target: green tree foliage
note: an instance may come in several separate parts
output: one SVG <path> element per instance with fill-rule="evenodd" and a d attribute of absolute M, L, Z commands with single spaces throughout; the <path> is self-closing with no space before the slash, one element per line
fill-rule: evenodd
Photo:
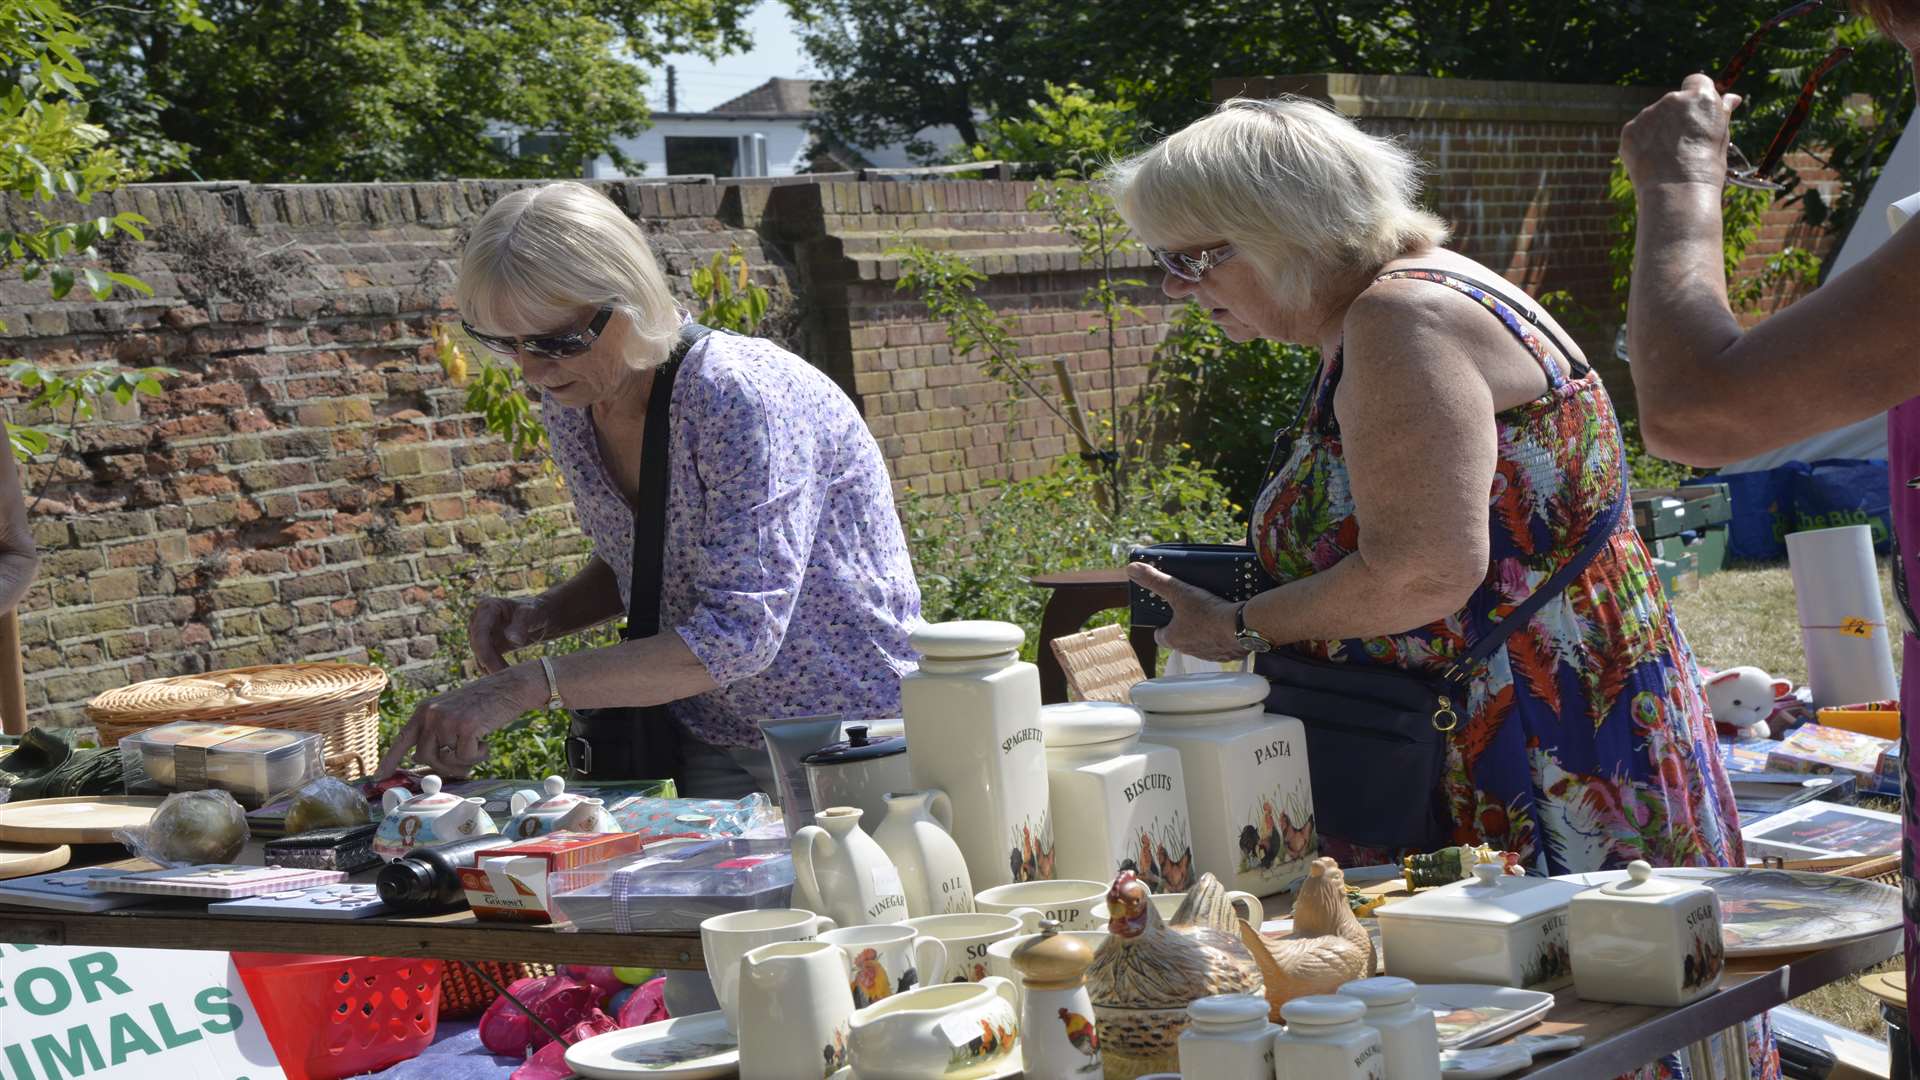
<path fill-rule="evenodd" d="M 1023 163 L 1040 175 L 1058 178 L 1088 177 L 1108 162 L 1134 151 L 1142 142 L 1142 122 L 1130 102 L 1101 99 L 1080 86 L 1046 84 L 1044 100 L 1028 101 L 1025 113 L 987 120 L 980 128 L 981 141 L 961 151 L 960 160 L 997 160 Z"/>
<path fill-rule="evenodd" d="M 679 50 L 713 55 L 748 44 L 740 25 L 752 0 L 219 0 L 202 0 L 201 12 L 212 34 L 181 26 L 162 4 L 102 4 L 90 10 L 91 28 L 102 44 L 103 123 L 146 153 L 146 168 L 163 177 L 335 182 L 476 177 L 577 176 L 582 158 L 615 151 L 615 139 L 639 132 L 647 119 L 645 66 Z M 489 138 L 502 125 L 541 136 L 516 143 Z"/>
<path fill-rule="evenodd" d="M 974 0 L 786 0 L 803 25 L 802 42 L 831 85 L 815 95 L 826 113 L 817 124 L 832 136 L 863 146 L 904 139 L 929 126 L 952 125 L 969 146 L 984 142 L 986 127 L 974 121 L 976 111 L 1002 124 L 1034 117 L 1050 102 L 1047 84 L 1098 87 L 1131 99 L 1151 127 L 1172 131 L 1210 109 L 1215 78 L 1330 71 L 1463 78 L 1672 87 L 1689 73 L 1719 68 L 1755 26 L 1778 11 L 1784 0 L 1709 0 L 1680 4 L 1625 0 L 1320 0 L 1252 5 L 1204 0 L 1175 4 L 1120 0 L 1033 0 L 1013 6 Z M 1803 70 L 1838 38 L 1859 47 L 1855 57 L 1829 76 L 1802 144 L 1827 147 L 1827 160 L 1849 181 L 1838 207 L 1804 195 L 1809 220 L 1847 222 L 1887 156 L 1911 107 L 1911 71 L 1900 50 L 1859 20 L 1844 22 L 1835 14 L 1802 16 L 1777 29 L 1739 87 L 1750 103 L 1739 119 L 1741 142 L 1757 152 L 1791 106 Z"/>

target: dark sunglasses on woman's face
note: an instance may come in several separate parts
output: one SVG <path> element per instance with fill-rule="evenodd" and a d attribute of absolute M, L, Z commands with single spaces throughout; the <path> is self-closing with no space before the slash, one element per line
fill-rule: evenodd
<path fill-rule="evenodd" d="M 1230 242 L 1192 254 L 1149 247 L 1148 251 L 1165 272 L 1181 280 L 1191 283 L 1199 283 L 1209 271 L 1236 256 L 1238 252 Z"/>
<path fill-rule="evenodd" d="M 1759 162 L 1753 165 L 1736 144 L 1729 143 L 1728 182 L 1738 186 L 1761 190 L 1780 191 L 1785 186 L 1771 178 L 1807 118 L 1820 83 L 1833 68 L 1851 56 L 1853 49 L 1838 45 L 1810 70 L 1794 106 L 1768 145 Z M 1727 93 L 1754 55 L 1769 32 L 1789 19 L 1826 8 L 1825 0 L 1803 0 L 1767 20 L 1746 41 L 1716 78 L 1715 90 L 1722 95 Z"/>
<path fill-rule="evenodd" d="M 589 350 L 607 325 L 615 309 L 613 304 L 601 306 L 584 330 L 560 332 L 521 338 L 489 334 L 479 331 L 463 320 L 461 324 L 463 332 L 488 350 L 511 359 L 521 350 L 543 358 L 562 359 L 577 356 Z"/>

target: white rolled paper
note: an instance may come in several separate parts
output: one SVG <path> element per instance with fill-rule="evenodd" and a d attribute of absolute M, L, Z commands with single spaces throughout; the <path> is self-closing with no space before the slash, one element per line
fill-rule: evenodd
<path fill-rule="evenodd" d="M 1865 525 L 1788 533 L 1786 540 L 1811 691 L 1816 708 L 1899 697 L 1871 532 Z"/>

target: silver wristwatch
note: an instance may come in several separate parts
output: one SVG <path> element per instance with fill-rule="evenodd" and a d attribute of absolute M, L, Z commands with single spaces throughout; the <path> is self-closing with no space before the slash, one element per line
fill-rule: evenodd
<path fill-rule="evenodd" d="M 1243 615 L 1248 602 L 1243 602 L 1235 607 L 1235 641 L 1247 652 L 1256 654 L 1270 652 L 1273 648 L 1273 643 L 1267 639 L 1258 631 L 1247 626 Z"/>

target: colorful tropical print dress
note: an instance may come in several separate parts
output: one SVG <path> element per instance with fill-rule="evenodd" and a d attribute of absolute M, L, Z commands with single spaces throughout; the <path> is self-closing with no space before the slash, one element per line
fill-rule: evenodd
<path fill-rule="evenodd" d="M 1629 514 L 1620 517 L 1611 543 L 1561 596 L 1549 601 L 1488 660 L 1472 686 L 1468 710 L 1452 741 L 1444 783 L 1457 843 L 1484 843 L 1519 854 L 1533 873 L 1558 874 L 1616 868 L 1638 858 L 1660 865 L 1742 865 L 1744 856 L 1731 789 L 1720 758 L 1697 667 Z M 1402 633 L 1359 639 L 1302 642 L 1291 646 L 1311 658 L 1438 673 L 1579 551 L 1624 484 L 1625 457 L 1615 413 L 1596 373 L 1566 379 L 1530 326 L 1507 303 L 1456 277 L 1423 270 L 1389 272 L 1379 280 L 1415 277 L 1478 299 L 1539 360 L 1551 387 L 1541 398 L 1495 416 L 1500 450 L 1491 492 L 1491 566 L 1465 608 L 1443 620 Z M 1333 404 L 1343 365 L 1338 354 L 1324 365 L 1290 456 L 1254 504 L 1254 541 L 1269 572 L 1283 584 L 1327 570 L 1356 551 L 1360 535 Z M 1322 837 L 1322 850 L 1348 865 L 1385 863 L 1401 853 L 1359 849 L 1334 837 Z M 1755 1078 L 1778 1076 L 1778 1061 L 1762 1025 L 1749 1033 Z M 1671 1061 L 1647 1075 L 1678 1075 Z"/>

